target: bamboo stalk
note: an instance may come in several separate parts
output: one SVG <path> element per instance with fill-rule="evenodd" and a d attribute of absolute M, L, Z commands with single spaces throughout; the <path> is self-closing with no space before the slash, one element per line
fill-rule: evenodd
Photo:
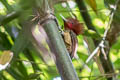
<path fill-rule="evenodd" d="M 62 38 L 60 34 L 56 24 L 54 20 L 49 20 L 48 22 L 43 25 L 43 27 L 45 30 L 47 34 L 51 44 L 50 47 L 52 51 L 56 57 L 56 64 L 62 78 L 62 80 L 79 80 L 75 70 L 72 64 L 72 62 L 69 56 L 68 51 L 67 51 Z"/>
<path fill-rule="evenodd" d="M 62 80 L 79 80 L 79 79 L 75 70 L 72 63 L 71 59 L 67 50 L 64 43 L 61 35 L 58 29 L 58 25 L 55 20 L 54 18 L 53 20 L 53 12 L 52 10 L 53 6 L 50 6 L 50 3 L 52 3 L 52 0 L 49 0 L 49 3 L 48 0 L 37 0 L 37 8 L 38 8 L 37 10 L 39 14 L 39 18 L 38 18 L 40 22 L 39 23 L 44 29 L 48 37 L 49 42 L 48 44 L 51 50 L 55 56 L 55 59 L 54 59 L 58 70 L 61 76 Z"/>

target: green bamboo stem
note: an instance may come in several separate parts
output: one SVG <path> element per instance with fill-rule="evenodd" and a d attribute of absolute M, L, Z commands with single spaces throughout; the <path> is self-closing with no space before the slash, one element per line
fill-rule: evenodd
<path fill-rule="evenodd" d="M 72 63 L 71 59 L 70 59 L 68 51 L 67 51 L 62 38 L 60 34 L 56 24 L 55 25 L 55 21 L 51 20 L 50 20 L 44 24 L 43 27 L 45 30 L 47 34 L 51 44 L 50 47 L 52 51 L 56 57 L 56 60 L 55 61 L 58 69 L 62 78 L 62 80 L 79 80 L 79 79 L 73 66 Z"/>

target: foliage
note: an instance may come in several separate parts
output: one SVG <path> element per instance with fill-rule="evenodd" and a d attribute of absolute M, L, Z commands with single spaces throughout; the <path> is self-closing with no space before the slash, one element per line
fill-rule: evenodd
<path fill-rule="evenodd" d="M 42 55 L 42 51 L 40 52 L 37 51 L 33 44 L 35 42 L 31 43 L 32 39 L 28 41 L 28 37 L 30 39 L 31 37 L 27 30 L 28 29 L 30 25 L 26 25 L 27 21 L 30 20 L 32 21 L 35 18 L 34 13 L 35 9 L 32 7 L 37 5 L 35 5 L 35 0 L 0 0 L 0 54 L 2 55 L 4 51 L 9 50 L 13 51 L 14 53 L 15 58 L 12 60 L 11 65 L 7 67 L 8 68 L 0 72 L 0 80 L 15 80 L 13 79 L 20 80 L 29 80 L 33 79 L 38 80 L 58 80 L 54 78 L 60 77 L 59 73 L 57 70 L 55 63 L 52 62 L 52 60 L 48 61 L 49 59 L 46 58 L 47 54 Z M 77 54 L 79 58 L 77 59 L 73 59 L 72 62 L 80 79 L 83 80 L 97 80 L 95 79 L 102 80 L 106 80 L 105 75 L 100 73 L 100 72 L 96 63 L 92 60 L 86 65 L 84 67 L 85 62 L 89 55 L 86 47 L 83 43 L 84 38 L 83 35 L 79 35 L 78 38 L 77 36 L 79 45 L 78 49 Z M 97 31 L 102 37 L 103 35 L 106 27 L 109 21 L 110 11 L 110 10 L 106 8 L 106 5 L 104 5 L 104 0 L 94 0 L 90 0 L 88 4 L 86 4 L 88 0 L 86 1 L 85 2 L 87 9 L 88 7 L 88 12 Z M 60 26 L 63 26 L 63 21 L 59 14 L 61 14 L 65 17 L 72 17 L 71 15 L 71 11 L 74 13 L 79 21 L 84 24 L 85 29 L 86 29 L 86 25 L 84 21 L 83 16 L 81 15 L 78 7 L 74 1 L 71 1 L 67 3 L 59 3 L 54 5 L 54 12 Z M 116 74 L 118 75 L 118 79 L 120 78 L 119 74 L 120 62 L 120 57 L 119 42 L 120 44 L 119 38 L 117 42 L 112 46 L 110 51 L 110 55 L 109 55 L 113 64 L 115 68 L 115 72 L 119 72 Z M 89 35 L 90 37 L 98 39 L 99 35 L 96 35 L 93 30 L 92 32 L 93 33 Z M 48 49 L 48 45 L 45 42 L 44 46 Z M 109 2 L 105 2 L 105 4 L 109 4 Z M 92 37 L 92 34 L 95 34 L 95 36 Z M 40 33 L 38 32 L 36 31 L 36 33 Z M 85 10 L 82 11 L 86 12 Z M 100 41 L 101 39 L 101 37 L 100 36 Z M 89 34 L 84 34 L 87 35 Z"/>

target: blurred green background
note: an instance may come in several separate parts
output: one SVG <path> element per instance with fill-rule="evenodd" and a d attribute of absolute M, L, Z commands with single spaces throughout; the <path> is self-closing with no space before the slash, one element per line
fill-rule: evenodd
<path fill-rule="evenodd" d="M 45 64 L 45 63 L 41 57 L 36 54 L 36 52 L 29 47 L 27 48 L 25 48 L 21 53 L 20 51 L 19 57 L 16 58 L 13 65 L 5 70 L 0 71 L 0 80 L 60 80 L 59 78 L 60 76 L 58 72 L 55 64 L 51 63 L 48 64 L 50 65 Z M 3 19 L 9 15 L 6 14 L 9 14 L 13 12 L 18 12 L 16 15 L 20 17 L 15 17 L 14 20 L 8 20 L 8 23 L 2 24 L 0 27 L 0 55 L 2 55 L 3 51 L 6 50 L 11 50 L 12 46 L 13 46 L 17 36 L 20 31 L 22 27 L 21 24 L 27 19 L 32 16 L 34 16 L 32 13 L 32 7 L 29 5 L 34 5 L 33 1 L 27 0 L 0 0 L 0 24 Z M 83 43 L 83 36 L 81 35 L 78 36 L 79 45 L 78 49 L 77 54 L 79 57 L 78 59 L 73 59 L 72 61 L 77 73 L 81 80 L 95 80 L 99 77 L 100 73 L 98 68 L 95 62 L 92 60 L 88 63 L 87 67 L 83 67 L 83 66 L 85 62 L 88 57 L 88 53 L 87 49 Z M 90 17 L 92 18 L 92 22 L 101 36 L 103 36 L 106 26 L 107 26 L 110 14 L 110 10 L 107 9 L 104 3 L 104 0 L 96 0 L 97 8 L 97 15 L 88 4 L 86 0 L 85 3 L 88 9 Z M 71 17 L 69 9 L 71 9 L 75 15 L 76 15 L 78 20 L 83 24 L 84 22 L 77 6 L 75 2 L 71 1 L 68 2 L 68 3 L 71 8 L 69 8 L 68 9 L 68 5 L 65 3 L 61 3 L 54 5 L 54 11 L 60 25 L 60 26 L 64 26 L 62 18 L 60 16 L 61 13 L 65 18 L 70 17 Z M 114 66 L 116 72 L 119 72 L 120 66 L 120 46 L 119 48 L 120 43 L 120 39 L 118 39 L 117 43 L 112 46 L 110 53 L 110 58 Z M 103 77 L 101 77 L 97 80 L 105 80 L 105 78 Z M 120 77 L 120 76 L 118 76 L 118 80 Z M 85 28 L 86 28 L 86 26 L 84 23 Z M 89 77 L 89 76 L 93 76 L 94 77 Z"/>

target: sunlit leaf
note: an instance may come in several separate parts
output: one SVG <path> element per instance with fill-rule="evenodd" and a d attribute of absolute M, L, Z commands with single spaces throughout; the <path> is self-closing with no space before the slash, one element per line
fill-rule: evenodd
<path fill-rule="evenodd" d="M 2 56 L 0 58 L 0 70 L 2 70 L 6 68 L 9 64 L 13 56 L 13 52 L 9 51 L 11 50 L 5 50 L 7 51 L 3 51 Z"/>
<path fill-rule="evenodd" d="M 42 73 L 33 73 L 29 75 L 29 79 L 37 79 L 40 75 Z"/>
<path fill-rule="evenodd" d="M 96 0 L 86 0 L 89 6 L 93 9 L 96 14 L 97 12 L 97 7 Z"/>

